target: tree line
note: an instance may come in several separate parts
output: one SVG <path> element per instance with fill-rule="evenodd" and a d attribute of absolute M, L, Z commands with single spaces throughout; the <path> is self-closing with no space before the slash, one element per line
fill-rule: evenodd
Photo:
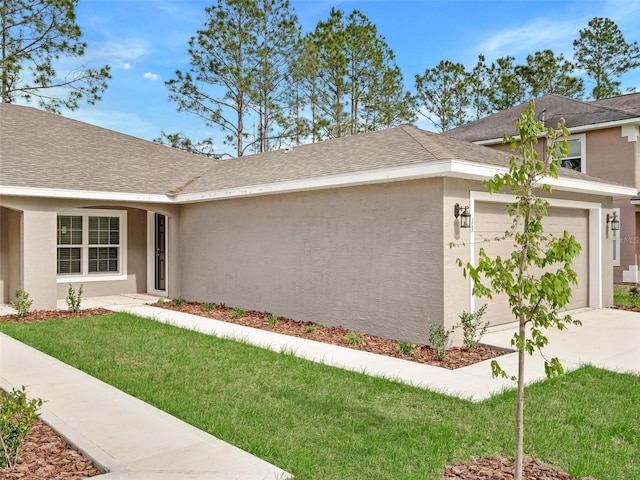
<path fill-rule="evenodd" d="M 590 97 L 599 98 L 621 94 L 619 76 L 640 66 L 640 51 L 636 42 L 628 43 L 612 19 L 595 17 L 575 40 L 573 61 L 549 49 L 526 56 L 526 63 L 516 65 L 514 56 L 505 56 L 489 64 L 481 53 L 475 66 L 468 71 L 463 64 L 445 60 L 415 76 L 414 92 L 408 91 L 392 50 L 375 25 L 358 9 L 348 13 L 332 7 L 327 20 L 319 21 L 313 31 L 303 34 L 290 0 L 220 0 L 205 9 L 205 23 L 188 42 L 189 68 L 177 71 L 166 83 L 170 100 L 177 104 L 177 109 L 198 116 L 206 125 L 223 131 L 223 142 L 236 156 L 381 129 L 414 122 L 422 114 L 442 132 L 551 92 L 578 99 L 585 96 L 584 76 L 594 84 Z M 0 99 L 7 103 L 18 97 L 38 99 L 39 106 L 58 113 L 62 107 L 76 109 L 81 99 L 93 104 L 100 99 L 110 77 L 108 65 L 98 69 L 81 68 L 61 81 L 56 74 L 53 61 L 63 56 L 82 57 L 87 45 L 80 41 L 81 31 L 75 21 L 76 0 L 6 0 L 0 7 L 0 48 L 1 52 Z M 163 132 L 156 141 L 216 158 L 214 139 L 194 140 L 182 133 Z M 65 87 L 68 95 L 60 97 L 61 87 Z"/>

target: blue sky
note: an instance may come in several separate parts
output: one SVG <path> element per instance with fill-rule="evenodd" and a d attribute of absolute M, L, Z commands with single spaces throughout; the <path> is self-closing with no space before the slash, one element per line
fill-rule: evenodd
<path fill-rule="evenodd" d="M 304 33 L 314 29 L 318 21 L 326 19 L 332 6 L 347 12 L 358 9 L 370 19 L 395 53 L 407 87 L 413 91 L 414 76 L 437 65 L 443 59 L 460 62 L 470 68 L 476 63 L 478 54 L 483 53 L 489 62 L 506 55 L 513 55 L 520 62 L 529 54 L 548 48 L 572 58 L 572 41 L 594 16 L 609 17 L 617 23 L 628 41 L 640 41 L 640 0 L 536 0 L 487 1 L 475 0 L 291 0 Z M 224 151 L 220 132 L 204 126 L 202 121 L 186 113 L 177 112 L 176 104 L 168 100 L 168 91 L 164 82 L 172 77 L 176 69 L 188 71 L 188 41 L 205 22 L 204 7 L 214 4 L 214 0 L 79 0 L 77 19 L 89 48 L 81 61 L 86 66 L 111 65 L 112 76 L 102 101 L 93 106 L 84 104 L 76 112 L 62 112 L 66 116 L 146 139 L 157 138 L 161 131 L 182 132 L 194 140 L 213 137 L 220 152 Z M 640 87 L 640 69 L 622 78 L 624 88 L 631 86 Z M 416 123 L 423 128 L 430 128 L 425 119 Z M 62 61 L 60 71 L 74 66 Z"/>

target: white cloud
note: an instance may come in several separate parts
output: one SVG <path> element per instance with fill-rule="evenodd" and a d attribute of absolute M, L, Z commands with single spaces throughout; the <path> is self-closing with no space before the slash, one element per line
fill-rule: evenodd
<path fill-rule="evenodd" d="M 127 70 L 131 69 L 131 64 L 129 63 L 124 63 L 122 67 L 123 69 Z"/>
<path fill-rule="evenodd" d="M 144 73 L 143 77 L 147 79 L 154 80 L 154 81 L 159 79 L 161 77 L 157 74 L 155 74 L 151 72 L 147 72 L 145 73 Z"/>

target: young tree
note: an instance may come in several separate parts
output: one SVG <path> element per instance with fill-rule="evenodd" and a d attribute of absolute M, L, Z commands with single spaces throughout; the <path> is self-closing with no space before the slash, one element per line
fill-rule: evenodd
<path fill-rule="evenodd" d="M 596 83 L 592 91 L 592 97 L 596 99 L 604 98 L 620 94 L 620 81 L 616 80 L 623 74 L 640 66 L 640 49 L 637 42 L 627 43 L 617 25 L 610 18 L 595 17 L 589 22 L 588 27 L 579 31 L 579 38 L 573 41 L 575 59 L 577 67 L 585 71 L 586 75 Z"/>
<path fill-rule="evenodd" d="M 517 382 L 517 402 L 515 456 L 515 480 L 522 480 L 523 452 L 525 355 L 543 347 L 549 341 L 544 335 L 544 330 L 552 327 L 562 329 L 568 324 L 580 324 L 569 315 L 559 313 L 568 304 L 571 294 L 571 285 L 577 283 L 576 273 L 570 265 L 582 248 L 573 236 L 566 231 L 560 238 L 544 233 L 544 218 L 549 203 L 538 195 L 539 190 L 550 191 L 550 187 L 542 183 L 545 177 L 556 178 L 559 165 L 558 154 L 566 155 L 568 148 L 567 138 L 568 132 L 562 123 L 555 129 L 545 128 L 541 121 L 536 121 L 533 100 L 515 125 L 517 137 L 505 137 L 517 155 L 511 157 L 509 171 L 486 182 L 489 193 L 509 191 L 515 195 L 515 202 L 507 207 L 513 222 L 502 238 L 515 245 L 509 256 L 490 258 L 481 247 L 476 266 L 457 260 L 465 276 L 469 275 L 473 282 L 473 295 L 491 298 L 496 294 L 504 293 L 508 298 L 512 313 L 519 326 L 511 342 L 518 351 L 518 373 L 512 379 Z M 545 370 L 548 376 L 562 372 L 562 368 L 557 358 L 545 361 Z M 492 367 L 494 375 L 508 376 L 494 360 Z M 535 147 L 541 137 L 543 141 L 543 152 L 541 157 Z M 527 338 L 527 327 L 531 332 Z"/>
<path fill-rule="evenodd" d="M 424 115 L 442 132 L 466 123 L 466 109 L 470 106 L 469 97 L 469 76 L 462 64 L 443 60 L 434 68 L 426 70 L 424 74 L 415 76 L 416 96 Z"/>
<path fill-rule="evenodd" d="M 38 105 L 52 112 L 59 112 L 62 107 L 74 110 L 78 108 L 80 99 L 92 105 L 101 99 L 101 95 L 107 87 L 106 81 L 110 78 L 108 65 L 98 69 L 81 67 L 60 76 L 54 63 L 61 58 L 78 58 L 84 55 L 87 44 L 81 41 L 81 29 L 76 23 L 75 10 L 78 0 L 3 0 L 0 7 L 0 102 L 9 103 L 20 97 L 30 102 L 34 97 L 38 99 Z"/>

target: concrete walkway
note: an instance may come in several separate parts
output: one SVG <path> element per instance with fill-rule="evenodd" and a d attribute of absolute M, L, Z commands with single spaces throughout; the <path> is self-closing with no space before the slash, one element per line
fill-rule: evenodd
<path fill-rule="evenodd" d="M 230 445 L 83 373 L 5 336 L 0 336 L 0 388 L 9 389 L 26 385 L 31 396 L 45 399 L 42 416 L 45 421 L 109 473 L 104 480 L 225 479 L 276 479 L 291 478 L 286 472 Z M 157 301 L 155 297 L 135 295 L 85 299 L 82 306 L 86 308 L 101 306 L 116 311 L 126 311 L 162 322 L 212 335 L 234 339 L 277 351 L 291 352 L 302 358 L 350 370 L 387 378 L 478 402 L 514 384 L 491 376 L 490 360 L 453 371 L 274 333 L 159 308 L 146 304 Z M 586 363 L 615 371 L 629 372 L 640 375 L 640 314 L 617 310 L 604 309 L 574 313 L 584 324 L 561 332 L 548 332 L 550 343 L 544 355 L 559 357 L 567 371 Z M 527 383 L 545 379 L 542 356 L 527 357 Z M 514 328 L 491 330 L 483 342 L 502 347 L 509 347 Z M 500 365 L 511 374 L 516 372 L 517 354 L 513 353 L 500 357 Z"/>

